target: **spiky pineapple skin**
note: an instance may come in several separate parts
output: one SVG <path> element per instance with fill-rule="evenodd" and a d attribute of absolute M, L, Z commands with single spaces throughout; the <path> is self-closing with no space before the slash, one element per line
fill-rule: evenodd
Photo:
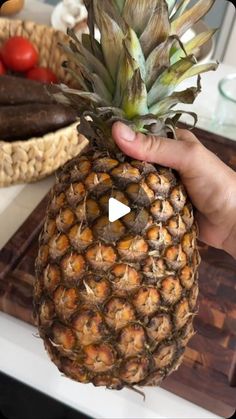
<path fill-rule="evenodd" d="M 67 164 L 58 176 L 56 184 L 52 191 L 44 227 L 40 237 L 39 253 L 36 263 L 36 279 L 34 291 L 35 312 L 40 334 L 52 360 L 62 373 L 79 382 L 119 389 L 125 386 L 157 385 L 180 364 L 186 346 L 193 333 L 193 319 L 196 309 L 198 291 L 197 272 L 199 257 L 196 241 L 197 233 L 191 204 L 177 175 L 169 169 L 129 159 L 122 163 L 102 152 L 88 151 Z M 131 213 L 114 223 L 108 221 L 108 201 L 112 196 L 132 208 Z"/>

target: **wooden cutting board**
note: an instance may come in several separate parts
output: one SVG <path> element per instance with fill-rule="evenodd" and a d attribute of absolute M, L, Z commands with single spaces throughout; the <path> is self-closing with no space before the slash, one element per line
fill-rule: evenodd
<path fill-rule="evenodd" d="M 195 328 L 197 333 L 191 340 L 187 349 L 183 364 L 179 369 L 164 381 L 162 387 L 225 418 L 232 416 L 236 406 L 236 261 L 225 253 L 200 244 L 200 249 L 202 260 L 200 271 L 200 283 L 199 312 L 195 319 Z M 25 222 L 4 247 L 0 253 L 0 310 L 33 324 L 32 305 L 32 290 L 34 279 L 34 263 L 37 252 L 38 236 L 42 226 L 48 198 L 47 195 Z M 203 143 L 236 171 L 236 142 L 196 129 L 196 134 Z"/>

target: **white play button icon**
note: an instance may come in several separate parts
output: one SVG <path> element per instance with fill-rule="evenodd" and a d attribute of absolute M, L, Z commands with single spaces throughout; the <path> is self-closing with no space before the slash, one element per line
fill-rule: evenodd
<path fill-rule="evenodd" d="M 113 198 L 110 198 L 109 201 L 109 220 L 110 222 L 114 222 L 117 220 L 130 213 L 131 209 L 127 206 L 119 201 Z"/>

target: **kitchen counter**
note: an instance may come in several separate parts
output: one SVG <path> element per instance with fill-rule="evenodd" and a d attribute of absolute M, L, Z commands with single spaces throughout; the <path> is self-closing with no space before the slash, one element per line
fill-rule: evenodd
<path fill-rule="evenodd" d="M 4 314 L 0 312 L 0 370 L 11 376 L 84 413 L 94 418 L 119 419 L 139 419 L 143 418 L 152 419 L 162 418 L 199 419 L 210 419 L 217 418 L 217 416 L 162 389 L 158 388 L 145 388 L 146 401 L 141 396 L 127 389 L 120 391 L 113 391 L 100 388 L 96 388 L 91 385 L 84 385 L 76 383 L 62 376 L 54 365 L 50 362 L 48 357 L 44 350 L 42 341 L 37 338 L 36 330 L 32 327 L 18 320 Z"/>
<path fill-rule="evenodd" d="M 139 395 L 127 389 L 119 392 L 111 391 L 100 388 L 95 388 L 91 385 L 81 385 L 61 376 L 57 369 L 50 361 L 44 350 L 42 341 L 38 339 L 36 329 L 14 318 L 0 312 L 0 370 L 9 375 L 88 415 L 95 418 L 134 418 L 138 419 L 145 418 L 179 418 L 198 419 L 202 418 L 209 419 L 218 418 L 215 415 L 160 388 L 145 388 L 146 402 Z M 19 185 L 0 189 L 0 249 L 7 241 L 40 201 L 54 182 L 54 177 L 52 176 L 44 180 L 30 185 Z M 236 71 L 234 68 L 221 64 L 217 72 L 203 75 L 202 79 L 203 91 L 191 109 L 198 113 L 200 117 L 198 125 L 202 128 L 218 131 L 211 123 L 211 118 L 217 99 L 217 85 L 219 80 L 226 75 Z M 17 16 L 49 24 L 52 7 L 35 0 L 26 0 L 26 6 L 23 12 Z"/>

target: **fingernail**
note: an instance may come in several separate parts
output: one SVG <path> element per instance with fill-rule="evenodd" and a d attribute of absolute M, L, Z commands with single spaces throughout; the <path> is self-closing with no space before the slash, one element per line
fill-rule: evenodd
<path fill-rule="evenodd" d="M 135 132 L 129 127 L 126 125 L 122 123 L 121 125 L 120 123 L 120 138 L 125 141 L 131 142 L 135 140 L 136 136 Z"/>

